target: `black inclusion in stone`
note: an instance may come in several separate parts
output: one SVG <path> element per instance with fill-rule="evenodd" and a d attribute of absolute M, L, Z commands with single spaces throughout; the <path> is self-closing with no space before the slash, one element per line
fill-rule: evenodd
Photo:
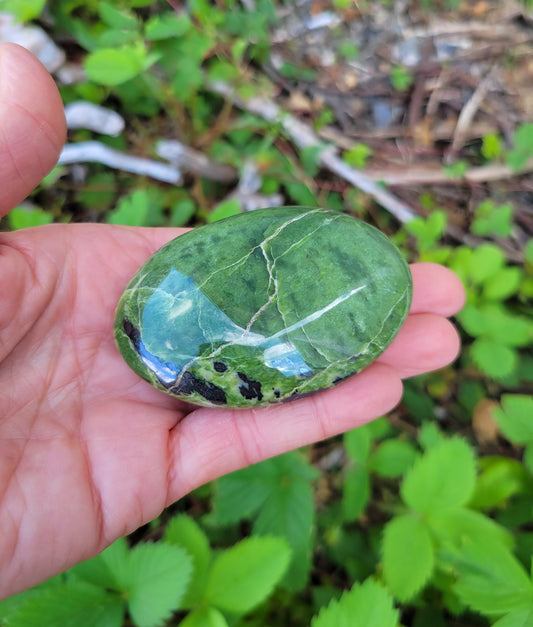
<path fill-rule="evenodd" d="M 257 398 L 258 401 L 261 401 L 263 397 L 261 390 L 261 382 L 249 379 L 243 372 L 236 373 L 243 383 L 244 384 L 239 386 L 239 392 L 245 399 L 250 400 Z"/>
<path fill-rule="evenodd" d="M 279 389 L 273 389 L 274 394 L 275 398 L 280 398 L 281 393 Z"/>
<path fill-rule="evenodd" d="M 228 366 L 222 362 L 216 360 L 213 364 L 214 370 L 219 373 L 222 373 L 228 370 Z"/>
<path fill-rule="evenodd" d="M 227 398 L 225 392 L 218 386 L 196 377 L 189 372 L 185 372 L 177 386 L 171 388 L 170 392 L 183 395 L 189 395 L 196 392 L 209 401 L 214 404 L 223 405 L 227 403 Z"/>
<path fill-rule="evenodd" d="M 138 351 L 140 342 L 140 334 L 138 329 L 125 317 L 123 320 L 123 328 L 125 333 L 132 343 L 135 349 Z"/>

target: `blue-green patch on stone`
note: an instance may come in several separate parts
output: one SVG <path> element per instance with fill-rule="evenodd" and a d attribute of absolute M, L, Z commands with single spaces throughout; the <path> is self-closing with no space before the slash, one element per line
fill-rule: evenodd
<path fill-rule="evenodd" d="M 375 360 L 392 341 L 407 316 L 413 294 L 410 270 L 396 249 L 380 231 L 345 214 L 317 208 L 283 207 L 237 215 L 191 231 L 167 243 L 146 262 L 129 283 L 118 304 L 115 321 L 115 336 L 120 352 L 131 368 L 155 387 L 194 404 L 224 407 L 251 407 L 294 399 L 329 387 L 358 372 Z"/>

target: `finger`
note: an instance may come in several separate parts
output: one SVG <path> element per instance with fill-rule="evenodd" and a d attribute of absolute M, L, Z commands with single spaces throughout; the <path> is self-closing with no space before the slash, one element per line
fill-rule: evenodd
<path fill-rule="evenodd" d="M 465 299 L 465 290 L 459 278 L 450 270 L 441 265 L 433 263 L 417 263 L 410 266 L 413 279 L 413 298 L 410 313 L 433 313 L 448 316 L 455 314 L 463 307 Z"/>
<path fill-rule="evenodd" d="M 454 361 L 460 351 L 460 342 L 458 334 L 454 326 L 444 317 L 433 314 L 416 314 L 408 317 L 398 335 L 392 343 L 379 358 L 379 362 L 395 369 L 402 378 L 414 376 L 441 368 Z"/>
<path fill-rule="evenodd" d="M 169 503 L 173 502 L 191 490 L 221 475 L 308 444 L 336 435 L 361 425 L 387 412 L 399 402 L 402 394 L 402 384 L 394 370 L 382 364 L 373 364 L 361 373 L 334 388 L 301 400 L 255 410 L 240 410 L 200 409 L 190 414 L 172 430 L 170 444 L 170 463 Z"/>
<path fill-rule="evenodd" d="M 66 128 L 62 102 L 55 84 L 46 70 L 34 56 L 23 48 L 14 44 L 5 44 L 0 47 L 0 217 L 23 200 L 51 169 L 57 161 L 59 153 L 64 143 Z"/>

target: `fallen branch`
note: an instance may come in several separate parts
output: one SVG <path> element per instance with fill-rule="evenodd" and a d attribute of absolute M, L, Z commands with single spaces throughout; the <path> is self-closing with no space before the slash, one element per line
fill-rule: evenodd
<path fill-rule="evenodd" d="M 180 169 L 213 181 L 228 183 L 235 181 L 238 177 L 238 172 L 236 168 L 230 165 L 224 164 L 220 164 L 210 159 L 200 152 L 176 140 L 168 140 L 164 139 L 157 142 L 155 150 L 157 155 Z"/>
<path fill-rule="evenodd" d="M 256 115 L 273 124 L 279 124 L 287 137 L 300 149 L 323 146 L 323 150 L 318 154 L 318 161 L 321 166 L 331 171 L 372 197 L 384 208 L 403 223 L 407 222 L 416 217 L 416 213 L 392 194 L 378 185 L 364 174 L 345 163 L 338 155 L 337 149 L 323 143 L 312 129 L 295 117 L 285 112 L 273 102 L 265 98 L 255 97 L 245 100 L 239 96 L 231 86 L 223 82 L 216 81 L 207 83 L 207 88 L 228 100 L 238 107 Z"/>
<path fill-rule="evenodd" d="M 148 159 L 130 155 L 123 153 L 97 141 L 87 141 L 76 143 L 66 144 L 59 157 L 58 164 L 68 164 L 84 162 L 93 162 L 100 163 L 109 167 L 149 177 L 169 183 L 177 184 L 181 182 L 181 172 L 174 166 Z"/>
<path fill-rule="evenodd" d="M 523 174 L 533 172 L 533 159 L 530 159 L 524 167 L 517 171 L 504 164 L 491 164 L 471 168 L 459 177 L 450 177 L 442 168 L 409 168 L 402 170 L 383 170 L 373 169 L 365 170 L 366 175 L 371 181 L 382 182 L 393 187 L 422 184 L 428 185 L 432 184 L 441 185 L 457 185 L 462 182 L 473 183 L 481 183 L 499 180 L 505 180 Z"/>

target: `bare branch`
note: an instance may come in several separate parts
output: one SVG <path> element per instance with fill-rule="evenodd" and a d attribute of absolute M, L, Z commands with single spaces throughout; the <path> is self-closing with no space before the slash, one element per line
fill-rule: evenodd
<path fill-rule="evenodd" d="M 219 81 L 207 83 L 207 87 L 240 108 L 261 117 L 271 123 L 280 125 L 285 135 L 300 149 L 324 146 L 317 159 L 321 165 L 371 196 L 384 208 L 403 223 L 407 222 L 416 217 L 416 213 L 392 194 L 378 185 L 364 174 L 345 163 L 338 155 L 337 150 L 324 144 L 310 127 L 295 117 L 285 112 L 273 102 L 265 98 L 255 97 L 245 100 L 236 94 L 235 90 L 228 84 Z"/>

